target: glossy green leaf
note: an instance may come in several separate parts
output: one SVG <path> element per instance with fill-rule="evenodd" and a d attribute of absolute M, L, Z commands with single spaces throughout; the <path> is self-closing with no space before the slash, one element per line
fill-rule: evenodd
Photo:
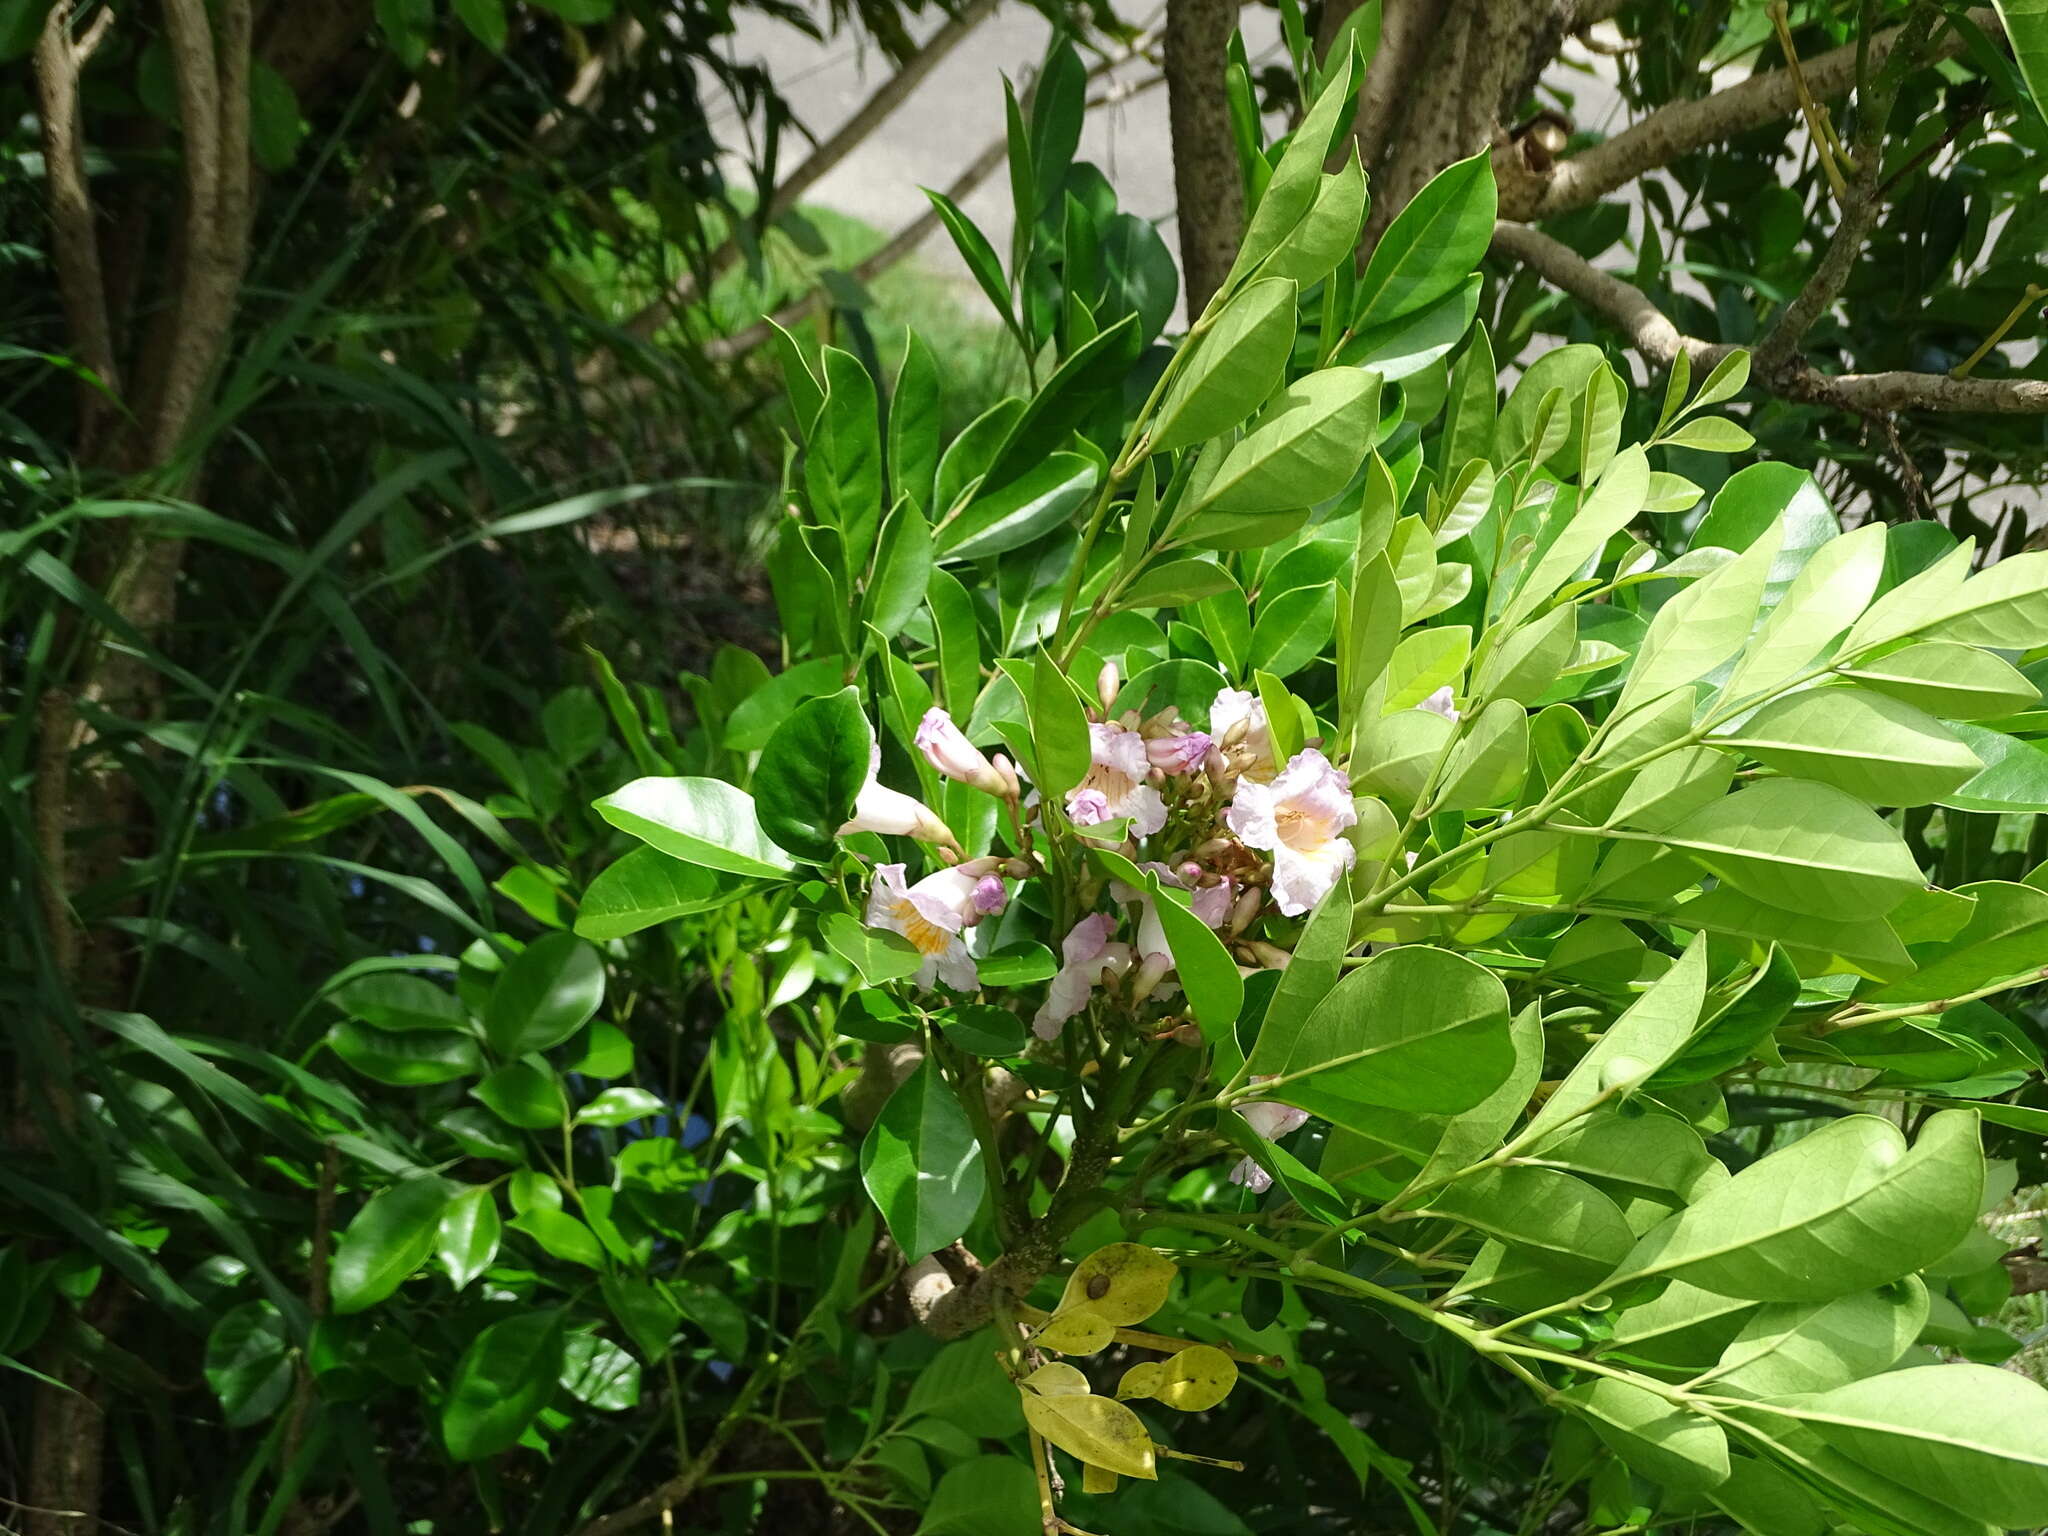
<path fill-rule="evenodd" d="M 817 864 L 829 863 L 838 851 L 838 829 L 852 816 L 854 804 L 869 775 L 873 736 L 856 689 L 850 687 L 798 704 L 770 738 L 757 765 L 753 782 L 761 832 L 791 855 Z"/>
<path fill-rule="evenodd" d="M 1378 242 L 1359 281 L 1354 323 L 1359 329 L 1380 324 L 1426 306 L 1464 284 L 1485 253 L 1492 236 L 1498 202 L 1489 152 L 1482 152 L 1452 164 L 1435 176 L 1398 214 Z"/>
<path fill-rule="evenodd" d="M 1203 505 L 1218 511 L 1242 513 L 1274 512 L 1309 507 L 1336 494 L 1351 480 L 1368 453 L 1377 421 L 1379 382 L 1377 375 L 1354 369 L 1334 368 L 1314 372 L 1292 383 L 1265 409 L 1245 436 L 1230 448 L 1204 493 Z"/>
<path fill-rule="evenodd" d="M 470 1091 L 496 1115 L 509 1124 L 531 1131 L 557 1128 L 568 1116 L 568 1107 L 559 1081 L 552 1073 L 529 1062 L 518 1061 L 496 1070 Z"/>
<path fill-rule="evenodd" d="M 1228 301 L 1161 403 L 1152 434 L 1152 448 L 1161 453 L 1206 440 L 1237 426 L 1261 406 L 1279 386 L 1293 345 L 1297 288 L 1292 280 L 1271 276 L 1250 283 Z"/>
<path fill-rule="evenodd" d="M 486 1037 L 497 1054 L 510 1058 L 548 1049 L 571 1037 L 593 1016 L 605 997 L 604 959 L 592 944 L 569 933 L 544 934 L 509 962 L 493 984 L 483 1020 Z"/>
<path fill-rule="evenodd" d="M 604 1268 L 604 1253 L 599 1241 L 588 1225 L 566 1211 L 536 1204 L 514 1216 L 507 1226 L 532 1238 L 549 1256 L 593 1270 Z"/>
<path fill-rule="evenodd" d="M 347 1019 L 336 1024 L 327 1034 L 326 1043 L 350 1068 L 376 1081 L 396 1086 L 415 1087 L 454 1081 L 483 1072 L 483 1060 L 476 1042 L 469 1034 L 448 1030 L 394 1032 L 368 1028 Z"/>
<path fill-rule="evenodd" d="M 981 1150 L 964 1111 L 929 1056 L 893 1093 L 860 1148 L 861 1179 L 906 1258 L 914 1260 L 954 1241 L 967 1230 L 985 1196 Z"/>
<path fill-rule="evenodd" d="M 1007 484 L 972 499 L 962 513 L 939 531 L 935 548 L 939 558 L 949 561 L 966 560 L 1008 552 L 1032 541 L 1068 520 L 1094 493 L 1101 473 L 1097 462 L 1081 453 L 1061 452 L 1050 454 Z"/>
<path fill-rule="evenodd" d="M 203 1365 L 205 1378 L 221 1404 L 226 1425 L 242 1429 L 269 1418 L 288 1400 L 295 1378 L 292 1344 L 285 1321 L 271 1301 L 255 1299 L 223 1313 L 208 1335 Z"/>
<path fill-rule="evenodd" d="M 387 1188 L 372 1196 L 337 1240 L 331 1267 L 330 1292 L 334 1311 L 341 1316 L 363 1311 L 387 1298 L 424 1263 L 433 1249 L 440 1220 L 449 1198 L 445 1184 L 436 1176 L 422 1174 Z"/>
<path fill-rule="evenodd" d="M 627 1086 L 608 1088 L 577 1111 L 573 1124 L 617 1127 L 663 1113 L 667 1107 L 665 1100 L 645 1089 Z"/>
<path fill-rule="evenodd" d="M 763 833 L 752 797 L 722 780 L 699 777 L 647 777 L 634 780 L 594 803 L 603 819 L 668 855 L 686 862 L 745 876 L 779 880 L 795 868 L 792 858 Z"/>
<path fill-rule="evenodd" d="M 717 872 L 704 866 L 682 862 L 648 845 L 632 849 L 597 875 L 584 890 L 577 912 L 573 932 L 596 943 L 624 937 L 681 916 L 711 910 L 733 900 L 734 886 L 720 881 Z"/>
<path fill-rule="evenodd" d="M 510 1449 L 554 1392 L 561 1370 L 564 1345 L 563 1316 L 558 1310 L 517 1314 L 485 1327 L 469 1344 L 457 1364 L 440 1412 L 442 1437 L 450 1454 L 458 1461 L 476 1461 Z"/>
<path fill-rule="evenodd" d="M 1328 646 L 1334 626 L 1339 591 L 1332 582 L 1285 591 L 1270 602 L 1261 601 L 1246 660 L 1249 668 L 1285 678 L 1304 668 Z"/>
<path fill-rule="evenodd" d="M 1438 811 L 1471 812 L 1483 809 L 1502 809 L 1512 806 L 1521 791 L 1529 761 L 1528 714 L 1522 705 L 1506 698 L 1490 702 L 1466 728 L 1449 756 L 1432 808 Z"/>
<path fill-rule="evenodd" d="M 500 1243 L 501 1223 L 494 1192 L 488 1187 L 468 1187 L 449 1199 L 440 1216 L 436 1231 L 435 1253 L 455 1289 L 461 1290 L 487 1270 L 496 1255 Z"/>
<path fill-rule="evenodd" d="M 1261 1086 L 1261 1095 L 1298 1106 L 1343 1126 L 1359 1106 L 1444 1114 L 1458 1114 L 1483 1102 L 1513 1072 L 1516 1056 L 1505 989 L 1489 971 L 1450 951 L 1406 945 L 1383 952 L 1345 976 L 1313 1010 L 1296 1017 L 1267 1017 L 1253 1057 L 1253 1071 L 1276 1080 Z"/>
<path fill-rule="evenodd" d="M 1292 279 L 1309 286 L 1327 277 L 1340 261 L 1356 251 L 1368 200 L 1364 173 L 1354 144 L 1352 155 L 1338 171 L 1319 176 L 1315 197 L 1304 214 L 1268 258 L 1261 271 L 1270 276 Z"/>

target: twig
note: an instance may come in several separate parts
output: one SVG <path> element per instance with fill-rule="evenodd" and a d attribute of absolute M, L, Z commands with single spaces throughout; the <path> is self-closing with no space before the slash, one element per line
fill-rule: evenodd
<path fill-rule="evenodd" d="M 1771 377 L 1752 374 L 1752 383 L 1788 399 L 1869 415 L 1905 410 L 2028 415 L 2048 413 L 2048 381 L 2028 379 L 1958 379 L 1949 375 L 1900 371 L 1865 374 L 1826 375 L 1797 359 Z M 1602 271 L 1557 240 L 1527 226 L 1502 221 L 1495 227 L 1492 254 L 1513 258 L 1617 324 L 1633 348 L 1658 367 L 1667 366 L 1680 349 L 1688 353 L 1695 367 L 1710 367 L 1733 349 L 1685 335 L 1635 286 Z"/>
<path fill-rule="evenodd" d="M 110 394 L 119 395 L 119 381 L 92 201 L 87 177 L 79 107 L 81 69 L 112 21 L 113 11 L 105 8 L 75 44 L 70 37 L 71 2 L 60 0 L 48 13 L 36 45 L 34 59 L 57 279 L 74 348 L 80 361 Z M 80 380 L 81 410 L 89 427 L 106 404 L 90 380 Z"/>
<path fill-rule="evenodd" d="M 1513 159 L 1501 175 L 1502 215 L 1512 220 L 1536 221 L 1589 205 L 1645 174 L 1698 150 L 1787 117 L 1798 110 L 1797 88 L 1789 69 L 1760 74 L 1737 85 L 1696 100 L 1676 102 L 1659 109 L 1616 136 L 1553 165 L 1545 176 L 1532 176 Z M 1809 91 L 1822 100 L 1845 93 L 1854 81 L 1860 44 L 1851 42 L 1807 61 L 1802 68 Z M 1904 26 L 1871 37 L 1867 50 L 1871 68 L 1881 68 L 1903 37 Z M 1958 28 L 1934 42 L 1922 61 L 1934 62 L 1961 54 L 1966 46 Z M 2001 32 L 1995 11 L 1979 6 L 1967 14 L 1973 23 L 1996 36 Z"/>
<path fill-rule="evenodd" d="M 1768 8 L 1768 14 L 1785 60 L 1799 109 L 1807 124 L 1816 154 L 1838 202 L 1847 201 L 1850 193 L 1837 160 L 1843 151 L 1825 108 L 1815 100 L 1806 80 L 1788 21 L 1785 0 L 1774 0 Z M 1859 44 L 1858 69 L 1867 56 L 1867 43 Z"/>

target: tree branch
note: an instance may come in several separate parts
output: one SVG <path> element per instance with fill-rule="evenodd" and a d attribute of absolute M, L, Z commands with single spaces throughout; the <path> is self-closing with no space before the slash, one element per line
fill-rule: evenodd
<path fill-rule="evenodd" d="M 1882 152 L 1887 127 L 1905 73 L 1920 64 L 1935 13 L 1925 8 L 1891 35 L 1895 39 L 1886 62 L 1871 61 L 1867 102 L 1859 89 L 1859 126 L 1854 147 L 1855 170 L 1841 203 L 1839 222 L 1819 265 L 1777 319 L 1757 350 L 1757 363 L 1767 376 L 1789 363 L 1809 329 L 1839 299 L 1881 210 Z"/>
<path fill-rule="evenodd" d="M 1533 174 L 1516 159 L 1504 167 L 1498 162 L 1512 150 L 1496 156 L 1502 195 L 1502 216 L 1519 221 L 1536 221 L 1589 205 L 1640 176 L 1706 146 L 1793 115 L 1800 109 L 1792 71 L 1777 69 L 1697 100 L 1677 102 L 1659 109 L 1616 136 L 1553 165 L 1545 174 Z M 1861 43 L 1851 43 L 1818 56 L 1804 64 L 1805 81 L 1817 100 L 1841 96 L 1854 85 Z M 1910 23 L 1869 38 L 1867 54 L 1870 69 L 1881 69 L 1903 37 Z M 1925 57 L 1931 63 L 1960 54 L 1966 46 L 1960 32 L 1952 28 Z M 1982 6 L 1969 12 L 1969 19 L 1995 36 L 2000 32 L 1996 13 Z"/>
<path fill-rule="evenodd" d="M 905 61 L 834 133 L 817 145 L 812 154 L 775 187 L 760 215 L 764 227 L 795 207 L 802 195 L 834 168 L 895 112 L 928 75 L 995 9 L 995 0 L 974 0 Z M 647 341 L 679 306 L 697 293 L 697 274 L 687 271 L 670 290 L 648 304 L 626 321 L 623 330 L 635 340 Z M 714 279 L 737 259 L 740 249 L 736 234 L 727 238 L 706 260 L 706 273 Z"/>
<path fill-rule="evenodd" d="M 1949 375 L 1902 371 L 1828 376 L 1797 357 L 1774 374 L 1753 373 L 1752 383 L 1784 398 L 1870 416 L 1903 411 L 2029 415 L 2048 414 L 2048 380 L 1955 378 Z M 1735 348 L 1685 335 L 1636 286 L 1598 269 L 1557 240 L 1530 227 L 1503 221 L 1497 224 L 1491 244 L 1492 255 L 1518 261 L 1614 324 L 1633 349 L 1658 368 L 1668 367 L 1679 351 L 1687 352 L 1696 370 L 1710 369 Z"/>
<path fill-rule="evenodd" d="M 61 0 L 48 13 L 34 55 L 57 279 L 73 347 L 80 362 L 96 376 L 107 391 L 118 396 L 119 383 L 93 206 L 86 171 L 79 110 L 79 88 L 82 66 L 114 13 L 105 9 L 77 45 L 70 38 L 71 3 Z M 91 437 L 90 425 L 106 403 L 90 381 L 80 381 L 81 438 Z"/>

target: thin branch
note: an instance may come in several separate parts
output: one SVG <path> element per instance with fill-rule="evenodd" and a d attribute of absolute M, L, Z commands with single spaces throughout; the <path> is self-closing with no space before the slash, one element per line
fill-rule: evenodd
<path fill-rule="evenodd" d="M 93 207 L 86 170 L 79 107 L 81 67 L 113 16 L 105 9 L 77 44 L 70 38 L 71 3 L 62 0 L 49 11 L 35 49 L 35 66 L 57 277 L 74 351 L 82 364 L 99 378 L 109 392 L 118 395 L 119 384 Z M 90 423 L 105 403 L 90 381 L 80 381 L 82 415 Z"/>
<path fill-rule="evenodd" d="M 1752 374 L 1753 383 L 1782 397 L 1870 416 L 1909 411 L 2026 415 L 2048 414 L 2048 380 L 1954 378 L 1948 375 L 1902 371 L 1828 376 L 1798 358 L 1772 375 Z M 1711 367 L 1734 348 L 1685 335 L 1637 287 L 1598 269 L 1557 240 L 1525 225 L 1497 223 L 1491 246 L 1492 254 L 1518 261 L 1610 321 L 1624 334 L 1630 347 L 1658 367 L 1667 367 L 1680 350 L 1688 353 L 1696 369 Z"/>
<path fill-rule="evenodd" d="M 996 0 L 975 0 L 907 59 L 848 119 L 774 189 L 759 217 L 765 227 L 795 207 L 802 195 L 840 163 L 889 118 L 944 59 L 996 10 Z M 670 290 L 651 302 L 626 321 L 623 330 L 635 340 L 646 341 L 658 331 L 679 304 L 686 303 L 698 292 L 697 274 L 687 271 Z M 740 248 L 736 230 L 707 259 L 705 271 L 714 279 L 738 259 Z"/>
<path fill-rule="evenodd" d="M 1886 61 L 1873 60 L 1869 100 L 1859 100 L 1859 124 L 1852 156 L 1856 165 L 1842 202 L 1839 222 L 1819 265 L 1783 311 L 1756 351 L 1758 367 L 1767 375 L 1790 363 L 1809 329 L 1835 304 L 1860 258 L 1881 209 L 1882 152 L 1886 131 L 1905 73 L 1920 64 L 1936 15 L 1932 9 L 1924 8 L 1891 35 L 1895 39 Z M 1815 151 L 1826 154 L 1818 142 Z"/>
<path fill-rule="evenodd" d="M 1516 161 L 1501 169 L 1502 215 L 1513 220 L 1533 221 L 1585 207 L 1643 175 L 1709 145 L 1794 115 L 1800 108 L 1793 72 L 1777 69 L 1697 100 L 1677 102 L 1659 109 L 1616 136 L 1553 165 L 1545 175 L 1532 175 Z M 1804 65 L 1804 78 L 1816 100 L 1843 95 L 1854 83 L 1862 43 L 1851 43 L 1815 57 Z M 1868 40 L 1869 68 L 1880 70 L 1907 30 L 1903 25 Z M 1927 52 L 1925 63 L 1960 55 L 1967 47 L 1959 29 L 1952 29 Z M 1969 12 L 1969 19 L 1994 36 L 2000 32 L 1996 13 L 1982 6 Z"/>
<path fill-rule="evenodd" d="M 1708 371 L 1735 348 L 1687 336 L 1635 286 L 1592 265 L 1558 240 L 1530 226 L 1503 221 L 1496 224 L 1491 244 L 1492 255 L 1512 258 L 1615 324 L 1624 333 L 1630 347 L 1658 368 L 1669 368 L 1680 351 L 1686 352 L 1696 371 Z"/>

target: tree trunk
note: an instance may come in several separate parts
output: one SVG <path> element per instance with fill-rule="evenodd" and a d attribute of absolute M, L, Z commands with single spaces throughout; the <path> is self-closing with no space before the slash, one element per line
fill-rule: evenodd
<path fill-rule="evenodd" d="M 1168 0 L 1164 36 L 1164 70 L 1166 74 L 1186 307 L 1190 320 L 1198 316 L 1227 276 L 1242 237 L 1244 222 L 1243 194 L 1224 85 L 1223 60 L 1239 14 L 1236 0 Z"/>

